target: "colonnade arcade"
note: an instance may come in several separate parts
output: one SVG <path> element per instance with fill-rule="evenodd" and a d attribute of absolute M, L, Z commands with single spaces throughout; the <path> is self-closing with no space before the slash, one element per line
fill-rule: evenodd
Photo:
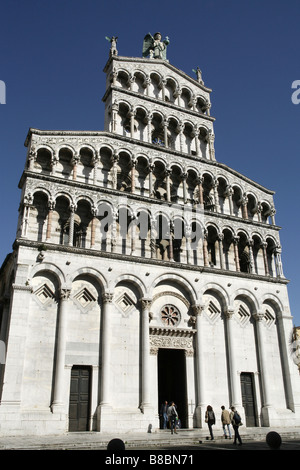
<path fill-rule="evenodd" d="M 37 188 L 33 194 L 29 193 L 24 199 L 24 209 L 20 231 L 21 236 L 41 243 L 45 242 L 65 245 L 154 259 L 222 269 L 283 278 L 280 253 L 281 249 L 273 235 L 266 235 L 264 231 L 248 231 L 241 227 L 235 230 L 225 224 L 217 225 L 202 213 L 188 213 L 186 219 L 181 211 L 168 213 L 160 207 L 153 206 L 153 212 L 141 205 L 134 208 L 127 199 L 116 201 L 116 205 L 105 200 L 94 201 L 86 197 L 80 197 L 75 200 L 62 191 L 52 194 Z"/>
<path fill-rule="evenodd" d="M 141 196 L 149 197 L 160 200 L 173 203 L 198 205 L 205 210 L 258 222 L 275 224 L 275 210 L 270 202 L 263 199 L 254 191 L 243 186 L 241 181 L 231 181 L 229 176 L 215 174 L 208 170 L 201 170 L 192 164 L 186 167 L 171 161 L 166 162 L 163 158 L 156 158 L 150 159 L 146 154 L 134 156 L 129 151 L 121 150 L 115 150 L 107 146 L 103 147 L 97 153 L 93 148 L 85 147 L 76 152 L 70 145 L 56 151 L 50 147 L 32 148 L 29 153 L 27 166 L 29 170 L 83 183 L 99 186 Z"/>
<path fill-rule="evenodd" d="M 181 119 L 172 114 L 167 116 L 159 111 L 150 111 L 139 105 L 133 106 L 126 102 L 122 101 L 119 102 L 115 101 L 111 108 L 111 115 L 112 115 L 110 131 L 115 133 L 133 138 L 145 142 L 153 144 L 183 153 L 211 160 L 215 160 L 214 147 L 214 136 L 211 130 L 206 126 L 199 124 L 198 125 L 184 117 Z"/>
<path fill-rule="evenodd" d="M 121 88 L 126 91 L 136 92 L 142 95 L 166 102 L 183 108 L 186 110 L 191 110 L 201 114 L 205 114 L 209 116 L 211 104 L 206 96 L 207 92 L 201 94 L 198 86 L 196 91 L 185 84 L 180 84 L 176 78 L 168 76 L 164 76 L 157 71 L 146 73 L 140 70 L 129 72 L 124 69 L 114 69 L 111 74 L 110 79 L 112 85 Z"/>

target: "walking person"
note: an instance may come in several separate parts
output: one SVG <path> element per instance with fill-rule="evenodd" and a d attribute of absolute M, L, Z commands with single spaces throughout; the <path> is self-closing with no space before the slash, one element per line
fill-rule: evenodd
<path fill-rule="evenodd" d="M 242 441 L 239 432 L 239 426 L 242 424 L 241 419 L 241 418 L 238 412 L 235 408 L 236 407 L 232 406 L 231 409 L 230 417 L 231 423 L 233 427 L 235 433 L 234 437 L 234 441 L 233 444 L 237 444 L 237 440 L 238 441 L 238 445 L 242 445 Z"/>
<path fill-rule="evenodd" d="M 166 400 L 161 406 L 160 412 L 161 420 L 163 428 L 164 429 L 168 428 L 167 427 L 168 419 L 168 403 Z"/>
<path fill-rule="evenodd" d="M 211 440 L 214 440 L 213 432 L 212 427 L 215 423 L 215 415 L 213 409 L 209 404 L 207 407 L 207 409 L 205 415 L 205 421 L 208 425 L 209 430 L 211 438 Z"/>
<path fill-rule="evenodd" d="M 171 433 L 172 435 L 174 431 L 177 435 L 176 424 L 176 419 L 178 419 L 178 414 L 174 402 L 171 402 L 171 404 L 168 408 L 168 412 L 167 412 L 169 421 L 170 423 Z"/>
<path fill-rule="evenodd" d="M 230 425 L 231 423 L 229 411 L 225 409 L 225 406 L 221 406 L 222 411 L 221 415 L 221 419 L 224 435 L 225 439 L 227 439 L 226 428 L 227 426 L 228 436 L 230 440 L 231 438 L 231 434 Z"/>

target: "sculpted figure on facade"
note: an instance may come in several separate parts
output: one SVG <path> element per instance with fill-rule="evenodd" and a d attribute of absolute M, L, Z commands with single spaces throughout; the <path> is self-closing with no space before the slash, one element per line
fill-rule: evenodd
<path fill-rule="evenodd" d="M 114 55 L 118 55 L 117 47 L 116 46 L 118 37 L 112 36 L 111 38 L 106 36 L 105 38 L 111 43 L 110 54 L 110 56 Z"/>
<path fill-rule="evenodd" d="M 167 48 L 170 42 L 168 37 L 168 35 L 164 41 L 162 41 L 162 37 L 160 32 L 154 34 L 154 36 L 153 36 L 149 33 L 145 36 L 143 44 L 143 57 L 148 57 L 158 59 L 162 59 L 166 60 L 166 56 Z"/>

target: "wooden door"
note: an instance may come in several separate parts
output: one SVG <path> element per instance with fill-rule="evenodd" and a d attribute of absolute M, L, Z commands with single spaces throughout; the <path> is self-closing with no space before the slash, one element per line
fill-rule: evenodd
<path fill-rule="evenodd" d="M 69 405 L 69 431 L 73 432 L 84 431 L 89 431 L 90 407 L 90 386 L 91 376 L 90 367 L 80 366 L 73 366 L 71 373 L 70 398 Z"/>
<path fill-rule="evenodd" d="M 253 427 L 257 426 L 256 412 L 254 392 L 253 382 L 253 378 L 251 373 L 241 373 L 241 384 L 242 398 L 242 402 L 245 412 L 246 426 Z"/>

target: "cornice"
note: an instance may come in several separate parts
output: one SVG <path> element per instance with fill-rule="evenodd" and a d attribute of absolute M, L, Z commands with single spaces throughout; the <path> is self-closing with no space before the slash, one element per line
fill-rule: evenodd
<path fill-rule="evenodd" d="M 123 254 L 107 252 L 64 245 L 58 245 L 45 242 L 32 241 L 27 239 L 17 238 L 12 246 L 15 250 L 21 247 L 26 247 L 38 250 L 42 245 L 45 251 L 63 252 L 67 254 L 75 254 L 84 258 L 88 256 L 93 257 L 104 258 L 112 260 L 117 260 L 128 264 L 133 262 L 144 265 L 160 266 L 171 269 L 187 271 L 203 274 L 201 273 L 217 274 L 218 276 L 222 276 L 259 281 L 268 283 L 285 285 L 289 283 L 289 279 L 260 275 L 251 273 L 247 273 L 200 266 L 196 266 L 185 264 L 178 262 L 174 262 L 158 260 L 136 256 L 132 256 Z"/>

